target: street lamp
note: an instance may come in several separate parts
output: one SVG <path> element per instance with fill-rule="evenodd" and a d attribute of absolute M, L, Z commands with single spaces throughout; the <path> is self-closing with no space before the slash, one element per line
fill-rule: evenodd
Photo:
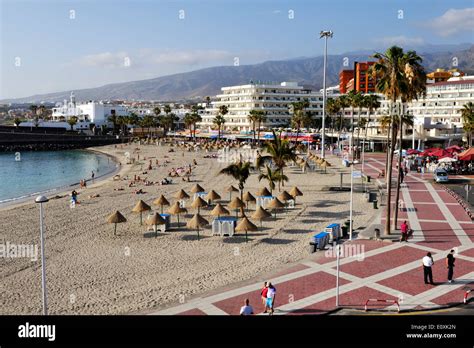
<path fill-rule="evenodd" d="M 323 103 L 322 120 L 322 124 L 321 147 L 321 156 L 324 160 L 325 156 L 325 118 L 326 96 L 326 79 L 327 45 L 327 41 L 328 37 L 332 38 L 333 36 L 333 32 L 331 31 L 321 31 L 320 34 L 320 39 L 324 37 L 325 41 L 324 61 L 323 68 Z"/>
<path fill-rule="evenodd" d="M 43 310 L 43 315 L 47 315 L 47 300 L 46 277 L 45 253 L 44 244 L 44 237 L 43 214 L 43 204 L 49 201 L 48 197 L 43 196 L 39 196 L 35 199 L 35 203 L 39 203 L 40 207 L 40 232 L 41 254 L 42 277 L 42 288 Z"/>

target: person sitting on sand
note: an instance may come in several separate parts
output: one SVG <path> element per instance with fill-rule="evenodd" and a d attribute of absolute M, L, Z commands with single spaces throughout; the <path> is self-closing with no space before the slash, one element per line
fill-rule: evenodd
<path fill-rule="evenodd" d="M 240 311 L 240 315 L 253 315 L 254 313 L 252 306 L 250 306 L 248 297 L 244 302 L 244 306 L 241 307 Z"/>
<path fill-rule="evenodd" d="M 135 191 L 135 194 L 144 194 L 145 192 L 141 189 L 139 189 Z"/>
<path fill-rule="evenodd" d="M 78 201 L 77 198 L 78 193 L 74 190 L 71 193 L 71 202 L 73 205 L 78 204 L 80 203 Z"/>
<path fill-rule="evenodd" d="M 193 159 L 193 164 L 197 166 L 197 162 L 196 159 Z"/>

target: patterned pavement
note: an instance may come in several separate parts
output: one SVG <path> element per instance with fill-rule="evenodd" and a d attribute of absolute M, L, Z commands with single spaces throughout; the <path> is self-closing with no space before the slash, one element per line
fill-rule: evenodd
<path fill-rule="evenodd" d="M 401 197 L 404 207 L 399 215 L 399 224 L 405 219 L 414 231 L 413 238 L 407 243 L 366 240 L 361 239 L 347 242 L 343 244 L 344 257 L 340 259 L 339 303 L 340 307 L 363 309 L 367 299 L 399 300 L 401 310 L 417 309 L 428 309 L 462 302 L 466 288 L 474 288 L 474 224 L 459 203 L 440 186 L 431 181 L 432 174 L 409 173 L 401 190 Z M 275 315 L 289 315 L 323 314 L 336 308 L 336 256 L 331 252 L 318 251 L 292 267 L 278 272 L 268 279 L 277 288 Z M 244 300 L 248 298 L 256 314 L 262 314 L 263 306 L 260 296 L 261 282 L 227 288 L 219 292 L 193 299 L 189 301 L 151 314 L 170 315 L 238 315 Z M 375 178 L 384 166 L 385 156 L 381 154 L 366 154 L 365 173 Z M 433 272 L 435 285 L 424 285 L 421 259 L 430 250 L 435 261 Z M 451 248 L 456 250 L 456 265 L 454 273 L 455 283 L 447 283 L 447 270 L 445 264 L 445 258 Z M 370 302 L 368 308 L 391 310 L 397 308 L 393 304 L 382 302 Z M 381 214 L 374 224 L 383 224 L 385 220 L 384 207 L 381 207 Z"/>

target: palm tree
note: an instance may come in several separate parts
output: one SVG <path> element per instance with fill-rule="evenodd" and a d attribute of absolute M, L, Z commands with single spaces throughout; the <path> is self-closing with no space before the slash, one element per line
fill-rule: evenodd
<path fill-rule="evenodd" d="M 268 181 L 271 194 L 273 195 L 273 191 L 275 188 L 275 182 L 279 182 L 280 183 L 284 181 L 286 182 L 288 181 L 288 177 L 286 175 L 282 175 L 280 171 L 278 169 L 276 170 L 272 170 L 272 169 L 268 164 L 264 166 L 266 170 L 264 173 L 260 173 L 258 179 L 260 182 L 262 179 L 266 179 Z"/>
<path fill-rule="evenodd" d="M 367 126 L 370 122 L 370 116 L 372 112 L 373 111 L 378 109 L 381 105 L 381 104 L 378 99 L 380 98 L 375 94 L 368 94 L 364 96 L 364 107 L 367 108 Z M 365 140 L 367 137 L 367 133 L 368 127 L 366 127 L 365 130 Z"/>
<path fill-rule="evenodd" d="M 20 118 L 16 117 L 14 119 L 14 124 L 16 127 L 20 127 L 19 126 L 22 122 L 22 120 Z"/>
<path fill-rule="evenodd" d="M 189 128 L 190 132 L 190 136 L 192 137 L 193 135 L 192 131 L 192 127 L 194 122 L 192 115 L 190 113 L 186 113 L 183 119 L 185 126 L 185 127 Z"/>
<path fill-rule="evenodd" d="M 253 133 L 253 142 L 255 145 L 256 141 L 256 117 L 255 112 L 258 110 L 251 110 L 249 113 L 249 115 L 247 117 L 249 121 L 252 125 Z"/>
<path fill-rule="evenodd" d="M 71 127 L 71 131 L 73 131 L 73 126 L 77 124 L 78 120 L 79 119 L 75 116 L 70 117 L 67 121 L 67 122 L 70 126 Z"/>
<path fill-rule="evenodd" d="M 273 135 L 273 139 L 263 145 L 263 149 L 268 155 L 260 156 L 257 160 L 257 166 L 260 167 L 269 162 L 273 162 L 280 172 L 283 177 L 284 174 L 283 169 L 288 161 L 296 160 L 295 148 L 290 146 L 289 141 L 285 139 L 281 139 L 281 137 L 276 135 L 275 131 L 272 130 Z M 284 187 L 284 182 L 280 180 L 279 185 L 279 190 L 281 183 Z"/>
<path fill-rule="evenodd" d="M 260 134 L 261 124 L 265 122 L 266 120 L 266 116 L 265 111 L 261 110 L 256 110 L 256 114 L 255 116 L 257 124 L 258 124 L 257 129 L 257 137 L 259 144 L 260 142 Z"/>
<path fill-rule="evenodd" d="M 117 122 L 118 121 L 115 110 L 111 110 L 111 115 L 108 117 L 108 121 L 112 123 L 113 125 L 113 130 L 112 132 L 114 136 L 116 132 Z"/>
<path fill-rule="evenodd" d="M 307 115 L 305 109 L 309 107 L 310 105 L 309 101 L 306 99 L 298 102 L 291 103 L 290 108 L 292 109 L 293 115 L 291 119 L 292 126 L 297 129 L 295 142 L 297 145 L 299 133 L 301 127 L 305 127 L 311 123 L 311 117 Z"/>
<path fill-rule="evenodd" d="M 202 121 L 202 117 L 196 112 L 193 112 L 191 115 L 193 127 L 193 131 L 194 141 L 196 138 L 196 125 L 197 123 Z"/>
<path fill-rule="evenodd" d="M 243 199 L 243 195 L 244 185 L 246 181 L 250 175 L 250 171 L 252 167 L 250 162 L 244 162 L 240 161 L 232 164 L 227 167 L 222 169 L 218 174 L 225 174 L 231 176 L 240 183 L 238 185 L 240 192 L 240 198 Z"/>
<path fill-rule="evenodd" d="M 390 101 L 390 105 L 389 109 L 391 114 L 398 99 L 405 103 L 418 98 L 418 96 L 426 93 L 426 75 L 421 65 L 422 59 L 413 50 L 405 53 L 402 48 L 396 46 L 392 46 L 383 54 L 378 52 L 372 56 L 379 60 L 371 67 L 371 74 L 375 76 L 377 82 L 376 87 L 377 91 L 384 94 Z M 394 118 L 391 123 L 391 143 L 389 161 L 387 173 L 387 200 L 386 211 L 385 234 L 390 234 L 391 200 L 392 168 L 392 164 L 396 139 L 394 129 L 395 122 Z M 403 112 L 399 112 L 400 145 L 399 150 L 399 169 L 401 164 L 403 133 Z M 401 172 L 399 170 L 396 195 L 396 201 L 398 203 Z M 398 209 L 395 209 L 395 215 L 394 224 L 397 224 L 398 213 Z"/>
<path fill-rule="evenodd" d="M 340 108 L 340 122 L 339 127 L 338 144 L 340 147 L 340 135 L 342 131 L 342 129 L 344 125 L 345 109 L 350 106 L 349 97 L 346 95 L 341 95 L 341 96 L 337 98 L 337 102 Z M 341 147 L 340 150 L 342 150 Z"/>
<path fill-rule="evenodd" d="M 472 134 L 474 130 L 474 103 L 472 102 L 468 102 L 467 104 L 463 105 L 463 109 L 461 110 L 461 114 L 463 122 L 463 128 L 466 133 L 467 143 L 469 147 L 472 145 Z"/>
<path fill-rule="evenodd" d="M 33 124 L 36 126 L 34 127 L 38 127 L 39 124 L 38 113 L 37 114 L 38 106 L 35 104 L 31 104 L 29 108 L 32 114 Z"/>
<path fill-rule="evenodd" d="M 354 136 L 354 129 L 355 125 L 354 118 L 354 110 L 355 108 L 359 108 L 359 120 L 360 118 L 360 107 L 362 103 L 363 97 L 363 96 L 360 92 L 353 90 L 351 90 L 347 95 L 348 102 L 350 107 L 351 107 L 351 134 L 350 151 L 352 154 L 352 159 L 353 161 L 355 157 L 354 148 L 353 150 L 354 144 L 353 138 Z"/>
<path fill-rule="evenodd" d="M 220 139 L 221 135 L 221 128 L 225 123 L 226 121 L 224 116 L 228 113 L 228 109 L 227 106 L 223 105 L 221 105 L 218 110 L 218 114 L 216 116 L 213 120 L 213 122 L 218 128 L 218 139 Z"/>
<path fill-rule="evenodd" d="M 335 119 L 340 110 L 340 105 L 338 101 L 338 99 L 328 98 L 326 106 L 326 110 L 329 116 L 331 116 L 331 124 L 332 132 L 333 136 L 334 136 L 336 120 Z"/>

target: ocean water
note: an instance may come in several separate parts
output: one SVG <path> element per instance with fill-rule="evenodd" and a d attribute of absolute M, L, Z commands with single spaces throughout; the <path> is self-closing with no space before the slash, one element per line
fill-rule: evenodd
<path fill-rule="evenodd" d="M 82 150 L 70 150 L 64 151 L 25 152 L 15 153 L 0 153 L 0 204 L 23 198 L 30 196 L 34 196 L 40 193 L 53 194 L 55 190 L 64 189 L 71 185 L 79 183 L 80 180 L 85 179 L 90 180 L 92 171 L 95 171 L 95 179 L 108 174 L 115 170 L 116 164 L 112 159 L 105 155 Z"/>

